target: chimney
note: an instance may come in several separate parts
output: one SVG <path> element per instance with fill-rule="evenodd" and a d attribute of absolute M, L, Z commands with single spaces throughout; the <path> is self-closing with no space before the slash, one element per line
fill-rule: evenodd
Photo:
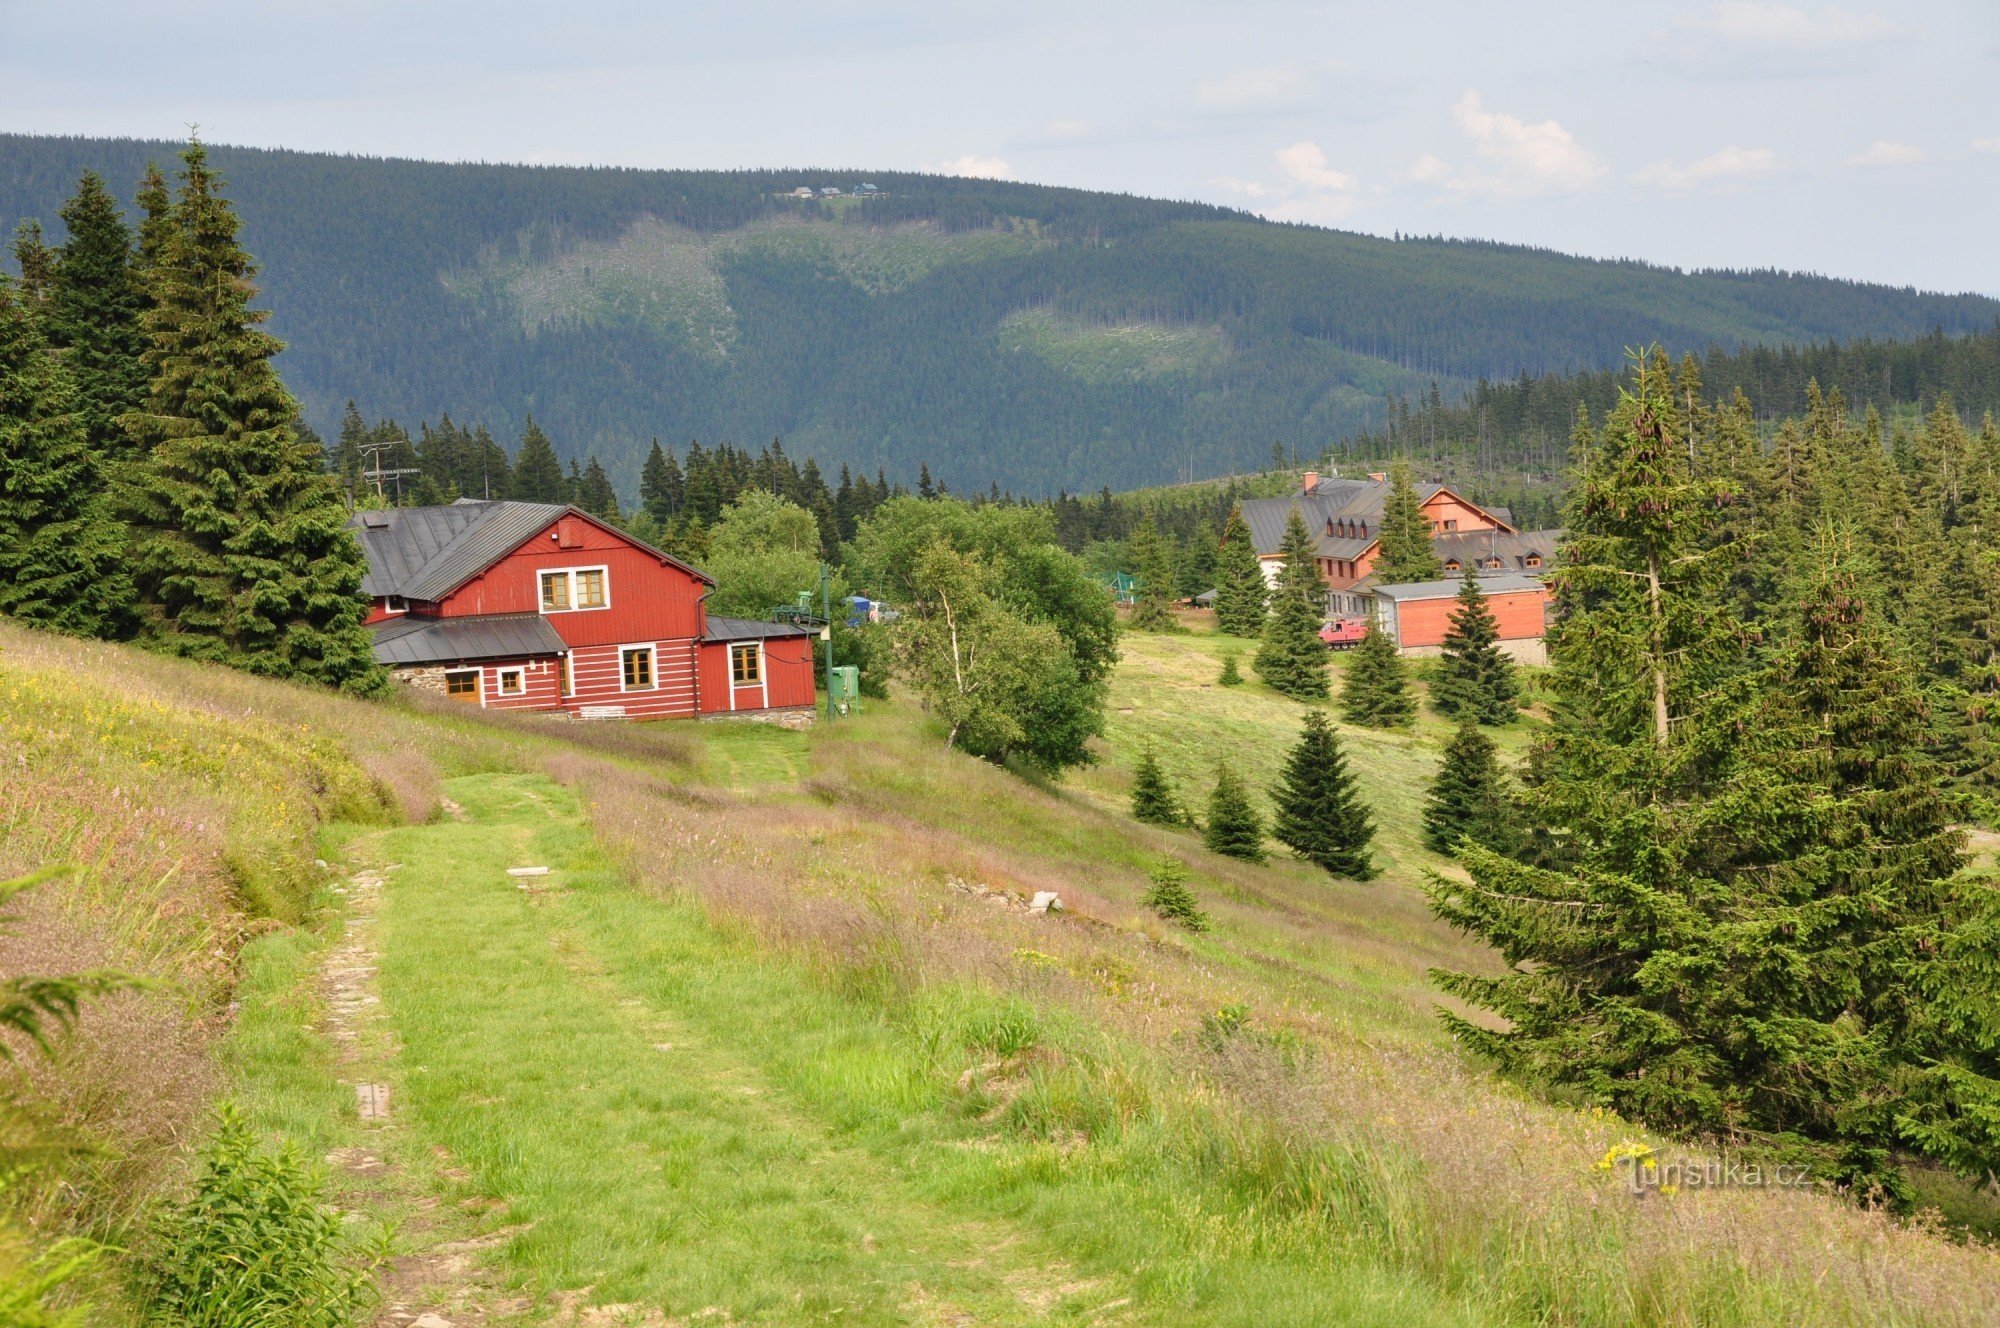
<path fill-rule="evenodd" d="M 1320 479 L 1318 471 L 1304 471 L 1302 478 L 1302 491 L 1307 494 L 1312 494 L 1316 489 Z"/>
<path fill-rule="evenodd" d="M 1382 472 L 1370 472 L 1369 479 L 1377 483 L 1383 483 L 1387 482 L 1388 477 L 1386 473 Z"/>

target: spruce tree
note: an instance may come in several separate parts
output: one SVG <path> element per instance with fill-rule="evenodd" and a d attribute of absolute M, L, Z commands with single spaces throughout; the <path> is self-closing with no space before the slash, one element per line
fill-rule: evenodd
<path fill-rule="evenodd" d="M 591 515 L 616 522 L 619 514 L 616 494 L 602 465 L 593 453 L 584 470 L 576 492 L 576 504 Z"/>
<path fill-rule="evenodd" d="M 1209 930 L 1209 921 L 1187 884 L 1188 870 L 1184 864 L 1175 859 L 1168 858 L 1161 861 L 1149 873 L 1151 884 L 1143 898 L 1144 904 L 1165 920 L 1176 923 L 1191 931 L 1199 933 Z"/>
<path fill-rule="evenodd" d="M 1430 786 L 1423 817 L 1425 844 L 1440 854 L 1453 854 L 1462 840 L 1502 852 L 1512 843 L 1511 816 L 1495 745 L 1482 731 L 1473 715 L 1464 714 L 1446 747 L 1437 773 Z"/>
<path fill-rule="evenodd" d="M 563 503 L 568 501 L 568 482 L 549 438 L 529 414 L 525 420 L 522 439 L 515 456 L 509 497 L 521 501 L 544 503 Z"/>
<path fill-rule="evenodd" d="M 1127 546 L 1127 555 L 1138 584 L 1129 624 L 1135 630 L 1151 632 L 1172 632 L 1178 625 L 1173 612 L 1173 576 L 1170 552 L 1151 515 L 1143 513 L 1137 520 Z"/>
<path fill-rule="evenodd" d="M 1272 597 L 1272 606 L 1253 665 L 1260 677 L 1275 690 L 1300 701 L 1324 700 L 1328 695 L 1327 648 L 1318 635 L 1325 621 L 1325 585 L 1319 573 L 1312 540 L 1296 508 L 1290 512 L 1282 545 L 1284 559 Z"/>
<path fill-rule="evenodd" d="M 1203 835 L 1204 846 L 1216 853 L 1244 860 L 1261 862 L 1265 858 L 1263 822 L 1251 804 L 1245 785 L 1229 765 L 1218 766 L 1217 780 L 1210 799 Z"/>
<path fill-rule="evenodd" d="M 1414 721 L 1416 706 L 1408 688 L 1404 666 L 1392 642 L 1372 615 L 1361 640 L 1349 658 L 1339 699 L 1343 716 L 1348 722 L 1376 728 L 1403 728 Z"/>
<path fill-rule="evenodd" d="M 25 218 L 17 226 L 12 244 L 12 248 L 19 274 L 16 295 L 18 302 L 38 312 L 49 298 L 55 275 L 56 251 L 46 243 L 40 222 Z"/>
<path fill-rule="evenodd" d="M 1243 681 L 1236 652 L 1225 654 L 1218 678 L 1218 684 L 1225 687 L 1239 687 Z"/>
<path fill-rule="evenodd" d="M 83 636 L 124 636 L 133 622 L 133 589 L 126 572 L 124 533 L 108 506 L 100 457 L 92 447 L 66 365 L 47 347 L 36 315 L 15 298 L 4 276 L 0 276 L 0 613 L 50 629 Z"/>
<path fill-rule="evenodd" d="M 1390 491 L 1386 498 L 1379 535 L 1379 551 L 1371 571 L 1377 584 L 1388 585 L 1433 581 L 1443 577 L 1443 567 L 1433 545 L 1431 522 L 1422 511 L 1422 499 L 1416 490 L 1409 460 L 1398 457 L 1391 466 Z"/>
<path fill-rule="evenodd" d="M 1455 610 L 1445 635 L 1430 692 L 1432 706 L 1445 716 L 1470 716 L 1481 724 L 1498 725 L 1510 722 L 1518 715 L 1518 687 L 1512 660 L 1499 648 L 1497 624 L 1472 568 L 1466 567 Z"/>
<path fill-rule="evenodd" d="M 152 280 L 153 305 L 145 316 L 151 384 L 147 403 L 124 420 L 142 456 L 121 488 L 119 500 L 132 530 L 131 567 L 150 641 L 175 653 L 236 664 L 255 673 L 312 679 L 364 692 L 383 683 L 363 619 L 369 605 L 360 590 L 364 562 L 333 479 L 323 473 L 320 456 L 296 434 L 297 407 L 270 364 L 281 344 L 258 327 L 266 315 L 250 308 L 254 263 L 238 242 L 238 223 L 197 140 L 184 152 L 183 184 Z"/>
<path fill-rule="evenodd" d="M 1355 777 L 1349 769 L 1337 735 L 1321 710 L 1308 710 L 1301 736 L 1289 755 L 1274 796 L 1277 812 L 1273 827 L 1274 836 L 1299 855 L 1337 877 L 1356 880 L 1372 879 L 1376 871 L 1368 849 L 1375 832 L 1371 814 L 1358 797 Z"/>
<path fill-rule="evenodd" d="M 671 455 L 665 453 L 655 437 L 642 469 L 640 490 L 642 503 L 646 511 L 662 529 L 666 528 L 679 512 L 683 494 L 683 477 L 677 464 Z"/>
<path fill-rule="evenodd" d="M 1461 1041 L 1525 1078 L 1576 1092 L 1657 1128 L 1698 1130 L 1727 1123 L 1731 1100 L 1715 1075 L 1717 1047 L 1701 1038 L 1683 981 L 1697 976 L 1680 962 L 1738 907 L 1738 858 L 1760 854 L 1716 823 L 1733 808 L 1770 809 L 1756 794 L 1739 736 L 1749 731 L 1740 687 L 1743 632 L 1720 593 L 1729 564 L 1708 544 L 1718 485 L 1693 478 L 1668 372 L 1656 359 L 1643 359 L 1600 432 L 1580 439 L 1577 479 L 1565 518 L 1566 544 L 1550 578 L 1560 611 L 1549 634 L 1554 710 L 1525 794 L 1525 816 L 1549 851 L 1530 864 L 1467 842 L 1458 850 L 1470 882 L 1433 877 L 1427 889 L 1439 917 L 1496 947 L 1510 967 L 1502 974 L 1440 973 L 1445 991 L 1502 1017 L 1503 1030 L 1444 1013 L 1444 1022 Z"/>
<path fill-rule="evenodd" d="M 61 214 L 69 235 L 55 258 L 48 309 L 48 332 L 51 343 L 66 350 L 67 368 L 76 385 L 81 422 L 94 447 L 114 460 L 127 455 L 129 438 L 115 423 L 119 417 L 142 406 L 148 386 L 141 317 L 147 304 L 134 271 L 133 239 L 116 202 L 95 173 L 86 172 Z"/>
<path fill-rule="evenodd" d="M 1229 635 L 1248 638 L 1261 635 L 1267 614 L 1268 587 L 1247 526 L 1241 515 L 1240 506 L 1232 506 L 1219 543 L 1214 605 L 1218 630 Z"/>
<path fill-rule="evenodd" d="M 1135 774 L 1131 797 L 1132 817 L 1142 822 L 1166 826 L 1183 826 L 1189 817 L 1159 763 L 1154 751 L 1149 745 L 1143 753 Z"/>
<path fill-rule="evenodd" d="M 149 161 L 136 196 L 142 215 L 137 228 L 137 274 L 142 285 L 149 287 L 162 260 L 167 240 L 173 229 L 172 201 L 166 177 L 156 163 Z M 149 290 L 146 298 L 150 305 L 152 298 Z"/>

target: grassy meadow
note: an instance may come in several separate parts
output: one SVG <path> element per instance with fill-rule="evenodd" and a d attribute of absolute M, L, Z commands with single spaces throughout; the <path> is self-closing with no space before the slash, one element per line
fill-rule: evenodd
<path fill-rule="evenodd" d="M 85 953 L 161 976 L 161 987 L 93 1006 L 57 1061 L 21 1063 L 46 1112 L 132 1162 L 80 1161 L 17 1216 L 138 1243 L 145 1204 L 179 1187 L 212 1099 L 234 1098 L 266 1137 L 291 1139 L 321 1160 L 359 1229 L 391 1231 L 381 1322 L 438 1312 L 456 1324 L 956 1324 L 1973 1325 L 2000 1303 L 2000 1254 L 1818 1195 L 1733 1189 L 1634 1199 L 1599 1160 L 1628 1139 L 1680 1152 L 1611 1117 L 1535 1102 L 1461 1057 L 1437 1029 L 1426 970 L 1494 961 L 1429 918 L 1415 885 L 1443 864 L 1420 845 L 1417 817 L 1445 728 L 1428 714 L 1409 735 L 1340 730 L 1380 824 L 1381 879 L 1337 882 L 1277 851 L 1264 866 L 1213 857 L 1192 834 L 1136 824 L 1124 812 L 1133 764 L 1148 745 L 1198 807 L 1223 757 L 1263 789 L 1297 730 L 1302 708 L 1254 682 L 1247 644 L 1199 632 L 1125 638 L 1098 765 L 1047 784 L 950 753 L 918 707 L 901 698 L 802 734 L 746 723 L 606 727 L 479 715 L 405 698 L 376 706 L 111 648 L 0 630 L 0 869 L 62 858 L 87 864 L 6 941 L 9 972 L 72 969 Z M 175 1033 L 176 1105 L 152 1135 L 106 1086 L 147 1057 L 134 1010 Z M 1179 858 L 1213 929 L 1189 934 L 1142 906 L 1150 867 Z M 110 1271 L 94 1289 L 104 1323 L 131 1317 Z M 361 1118 L 355 1085 L 386 1087 L 387 1117 Z M 1230 650 L 1243 652 L 1244 686 L 1214 685 Z M 1035 916 L 1023 905 L 1038 890 L 1058 891 L 1064 910 Z"/>

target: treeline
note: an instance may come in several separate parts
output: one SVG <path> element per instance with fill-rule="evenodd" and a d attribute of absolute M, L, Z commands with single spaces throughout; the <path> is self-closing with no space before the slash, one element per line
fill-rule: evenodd
<path fill-rule="evenodd" d="M 1579 405 L 1601 415 L 1618 403 L 1623 376 L 1610 368 L 1480 381 L 1461 397 L 1450 398 L 1435 384 L 1414 398 L 1394 399 L 1379 425 L 1346 435 L 1322 456 L 1327 466 L 1401 454 L 1416 458 L 1428 473 L 1478 484 L 1493 502 L 1513 502 L 1520 512 L 1551 517 L 1557 496 L 1548 491 L 1566 466 L 1570 432 Z M 1714 346 L 1695 358 L 1709 394 L 1726 400 L 1740 392 L 1752 403 L 1756 420 L 1765 425 L 1807 412 L 1812 391 L 1838 392 L 1858 409 L 1873 405 L 1901 429 L 1948 396 L 1967 419 L 2000 408 L 2000 323 L 1986 330 L 1953 337 L 1940 330 L 1898 341 L 1871 339 L 1792 346 L 1755 345 L 1729 350 Z"/>
<path fill-rule="evenodd" d="M 259 327 L 266 315 L 251 308 L 256 271 L 202 144 L 184 150 L 178 193 L 149 165 L 137 197 L 143 220 L 133 231 L 100 178 L 86 174 L 62 210 L 67 240 L 51 247 L 31 222 L 13 240 L 20 281 L 0 280 L 0 612 L 70 634 L 139 641 L 162 650 L 278 676 L 307 678 L 364 692 L 383 684 L 363 625 L 362 553 L 345 526 L 348 509 L 324 471 L 319 448 L 297 428 L 298 409 L 270 363 L 282 345 Z"/>
<path fill-rule="evenodd" d="M 1689 348 L 1962 333 L 1992 326 L 2000 304 L 1778 272 L 1685 274 L 1640 264 L 1587 261 L 1520 247 L 1421 238 L 1387 239 L 1266 223 L 1217 207 L 1000 182 L 852 172 L 675 172 L 442 164 L 219 148 L 283 320 L 286 376 L 323 433 L 333 435 L 348 396 L 387 416 L 519 421 L 531 412 L 571 460 L 596 455 L 621 498 L 633 494 L 652 438 L 785 439 L 795 448 L 862 473 L 913 476 L 922 461 L 963 493 L 992 484 L 1034 497 L 1258 468 L 1274 438 L 1310 460 L 1329 440 L 1383 427 L 1396 397 L 1419 397 L 1434 379 L 1448 400 L 1486 380 L 1594 368 L 1635 338 Z M 524 309 L 481 274 L 534 269 L 650 218 L 685 230 L 688 245 L 784 218 L 824 228 L 845 244 L 892 246 L 909 222 L 945 233 L 1005 232 L 1008 245 L 964 247 L 886 287 L 861 281 L 811 245 L 689 251 L 735 328 L 728 353 L 693 343 L 671 316 Z M 136 180 L 157 144 L 0 136 L 0 194 L 15 213 L 53 223 L 63 195 L 86 166 L 115 181 Z M 1199 339 L 1215 353 L 1136 367 L 1010 342 L 1002 324 L 1024 310 L 1046 311 L 1064 331 L 1150 323 Z M 861 206 L 780 197 L 800 182 L 851 187 L 865 178 L 890 192 Z"/>

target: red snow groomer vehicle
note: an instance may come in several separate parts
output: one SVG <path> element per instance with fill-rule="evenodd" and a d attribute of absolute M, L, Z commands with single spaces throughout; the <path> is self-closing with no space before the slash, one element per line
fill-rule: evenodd
<path fill-rule="evenodd" d="M 1364 616 L 1335 618 L 1324 625 L 1319 634 L 1321 639 L 1329 648 L 1337 650 L 1351 648 L 1361 642 L 1366 630 L 1367 620 Z"/>

